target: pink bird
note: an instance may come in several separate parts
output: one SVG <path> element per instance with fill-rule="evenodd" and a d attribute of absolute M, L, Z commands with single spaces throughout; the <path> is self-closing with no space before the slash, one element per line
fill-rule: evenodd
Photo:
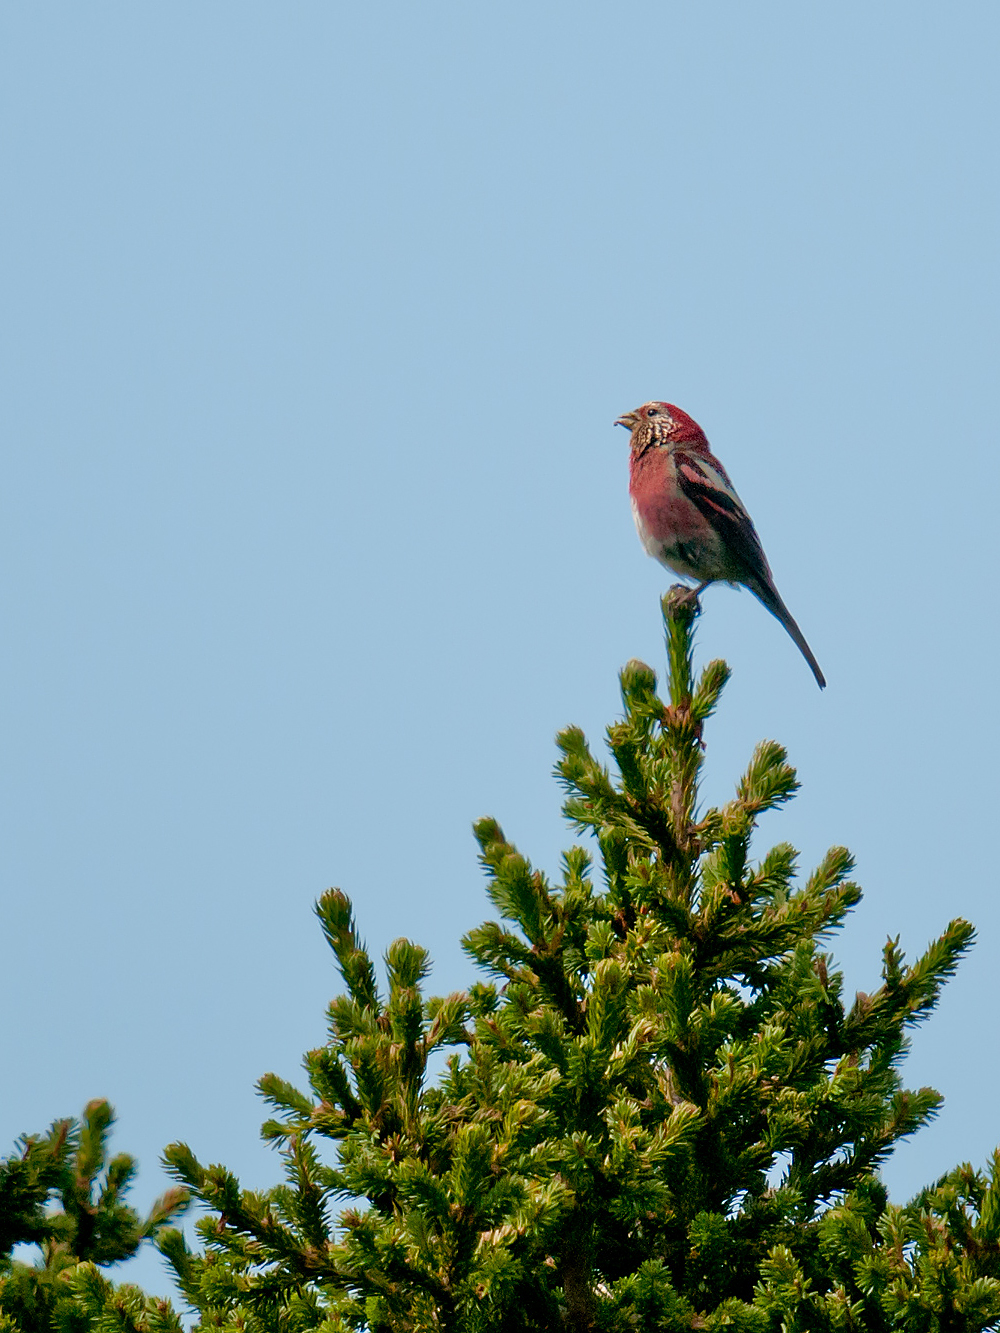
<path fill-rule="evenodd" d="M 698 580 L 695 597 L 711 582 L 722 581 L 747 587 L 782 624 L 807 661 L 821 689 L 826 685 L 824 676 L 805 639 L 777 591 L 759 537 L 722 464 L 713 456 L 704 432 L 690 416 L 672 404 L 653 401 L 621 416 L 615 424 L 627 427 L 631 432 L 630 491 L 632 509 L 639 537 L 648 554 L 679 575 Z"/>

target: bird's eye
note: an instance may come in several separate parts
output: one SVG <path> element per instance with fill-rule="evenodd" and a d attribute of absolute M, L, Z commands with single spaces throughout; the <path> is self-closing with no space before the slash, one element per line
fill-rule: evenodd
<path fill-rule="evenodd" d="M 647 408 L 647 416 L 652 417 L 650 416 L 658 415 L 658 409 L 654 407 Z"/>

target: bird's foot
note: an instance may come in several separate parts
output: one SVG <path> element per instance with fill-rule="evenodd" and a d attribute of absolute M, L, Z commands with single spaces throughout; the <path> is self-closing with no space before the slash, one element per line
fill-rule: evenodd
<path fill-rule="evenodd" d="M 671 618 L 685 612 L 693 617 L 700 612 L 699 594 L 706 585 L 702 584 L 694 588 L 681 584 L 675 584 L 670 587 L 662 599 L 662 603 L 664 614 Z"/>

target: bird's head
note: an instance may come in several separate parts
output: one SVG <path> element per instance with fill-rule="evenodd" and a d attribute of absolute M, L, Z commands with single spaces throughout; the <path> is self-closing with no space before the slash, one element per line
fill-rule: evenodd
<path fill-rule="evenodd" d="M 692 448 L 708 448 L 708 441 L 699 425 L 685 412 L 672 404 L 660 401 L 652 401 L 624 414 L 614 423 L 628 428 L 631 436 L 631 447 L 634 455 L 640 454 L 650 447 L 672 447 L 682 443 Z"/>

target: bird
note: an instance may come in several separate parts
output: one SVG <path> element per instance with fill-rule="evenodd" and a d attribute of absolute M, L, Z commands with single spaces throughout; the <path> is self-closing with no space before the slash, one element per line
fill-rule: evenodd
<path fill-rule="evenodd" d="M 680 576 L 699 581 L 692 594 L 696 597 L 712 582 L 721 581 L 748 588 L 782 624 L 806 660 L 821 690 L 827 682 L 806 640 L 778 592 L 758 534 L 723 465 L 714 457 L 703 429 L 686 412 L 668 402 L 650 401 L 618 418 L 615 424 L 630 430 L 630 493 L 632 510 L 639 537 L 647 553 Z"/>

